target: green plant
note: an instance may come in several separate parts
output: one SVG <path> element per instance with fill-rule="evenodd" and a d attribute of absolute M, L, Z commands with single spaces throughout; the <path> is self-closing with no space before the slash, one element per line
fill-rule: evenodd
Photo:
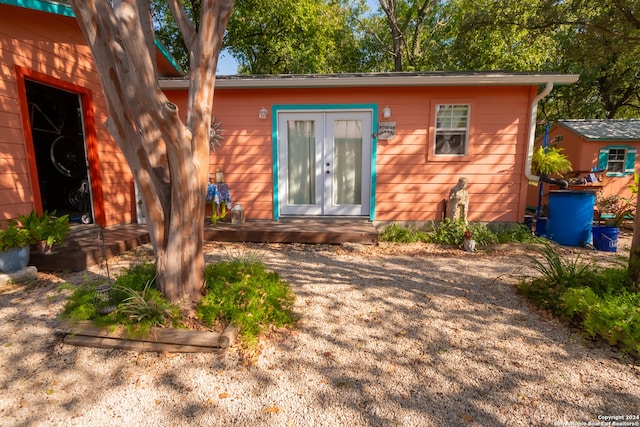
<path fill-rule="evenodd" d="M 19 216 L 19 221 L 25 229 L 29 231 L 33 243 L 40 241 L 44 241 L 49 249 L 54 244 L 62 245 L 70 232 L 69 215 L 56 216 L 54 211 L 50 213 L 45 210 L 41 215 L 34 211 L 29 214 Z"/>
<path fill-rule="evenodd" d="M 153 287 L 155 272 L 155 266 L 151 263 L 146 263 L 131 266 L 123 271 L 116 279 L 108 294 L 108 305 L 113 305 L 117 307 L 115 311 L 107 314 L 100 314 L 96 306 L 96 289 L 99 285 L 94 283 L 76 288 L 67 299 L 62 317 L 75 321 L 90 320 L 104 326 L 119 324 L 125 326 L 130 335 L 143 335 L 153 326 L 177 326 L 180 316 L 179 307 L 170 303 L 161 292 Z"/>
<path fill-rule="evenodd" d="M 532 156 L 532 170 L 536 173 L 542 175 L 560 174 L 572 171 L 572 167 L 571 163 L 566 155 L 562 154 L 563 149 L 551 146 L 552 147 L 542 147 L 542 146 L 535 150 Z"/>
<path fill-rule="evenodd" d="M 263 263 L 257 261 L 257 256 L 253 251 L 232 256 L 229 261 L 207 266 L 205 274 L 208 292 L 198 306 L 197 311 L 199 319 L 209 326 L 225 326 L 232 323 L 240 329 L 240 339 L 249 346 L 256 343 L 258 335 L 270 325 L 280 326 L 293 325 L 295 318 L 292 310 L 295 297 L 290 286 L 275 273 L 267 271 Z M 67 300 L 62 316 L 74 320 L 91 320 L 103 326 L 118 325 L 125 326 L 130 335 L 142 335 L 148 332 L 151 327 L 157 325 L 179 327 L 181 318 L 180 307 L 170 304 L 154 286 L 155 268 L 154 263 L 144 263 L 131 266 L 123 271 L 116 279 L 109 293 L 109 305 L 116 305 L 116 310 L 108 314 L 100 314 L 96 308 L 94 299 L 97 284 L 75 288 Z"/>
<path fill-rule="evenodd" d="M 227 324 L 232 323 L 239 328 L 241 341 L 249 346 L 256 345 L 258 335 L 271 325 L 280 326 L 294 325 L 295 319 L 293 308 L 295 297 L 291 288 L 277 273 L 267 271 L 263 263 L 249 260 L 236 259 L 207 266 L 205 273 L 206 284 L 208 292 L 203 298 L 197 308 L 198 316 L 204 323 L 210 326 L 217 324 Z"/>
<path fill-rule="evenodd" d="M 163 296 L 161 292 L 154 287 L 154 280 L 147 281 L 142 290 L 136 290 L 125 286 L 117 285 L 114 286 L 114 291 L 122 294 L 125 296 L 118 305 L 118 315 L 123 316 L 137 323 L 147 324 L 151 326 L 173 324 L 173 322 L 179 315 L 179 311 L 178 307 L 172 304 Z"/>
<path fill-rule="evenodd" d="M 590 264 L 582 262 L 579 254 L 571 259 L 565 259 L 560 256 L 551 244 L 545 243 L 540 252 L 543 256 L 544 262 L 535 257 L 530 257 L 534 267 L 544 278 L 550 284 L 564 288 L 573 287 L 584 283 L 593 271 Z"/>
<path fill-rule="evenodd" d="M 634 285 L 626 267 L 610 268 L 599 271 L 588 265 L 579 261 L 578 257 L 567 260 L 558 255 L 554 249 L 548 245 L 541 251 L 544 261 L 534 260 L 534 268 L 540 272 L 542 276 L 530 278 L 518 284 L 518 290 L 541 307 L 548 308 L 555 314 L 575 324 L 579 324 L 586 335 L 592 338 L 600 337 L 612 345 L 618 345 L 624 350 L 640 352 L 640 293 L 632 291 Z"/>
<path fill-rule="evenodd" d="M 6 251 L 10 249 L 19 248 L 29 245 L 31 242 L 31 237 L 29 231 L 25 229 L 13 220 L 9 220 L 4 228 L 0 230 L 0 251 Z"/>
<path fill-rule="evenodd" d="M 496 235 L 498 243 L 510 243 L 514 242 L 525 243 L 541 243 L 546 242 L 546 239 L 535 236 L 527 226 L 523 224 L 511 224 L 499 227 L 493 230 Z"/>
<path fill-rule="evenodd" d="M 433 223 L 428 234 L 428 241 L 433 243 L 455 245 L 461 244 L 463 240 L 466 231 L 470 231 L 473 239 L 478 246 L 482 246 L 497 243 L 497 237 L 485 224 L 476 222 L 468 223 L 462 220 L 452 220 L 448 218 L 438 223 Z"/>
<path fill-rule="evenodd" d="M 607 213 L 613 215 L 613 218 L 609 218 L 605 219 L 605 224 L 620 227 L 625 219 L 626 217 L 634 218 L 636 208 L 634 198 L 623 198 L 616 194 L 615 194 L 598 199 L 597 203 L 600 213 Z"/>
<path fill-rule="evenodd" d="M 400 243 L 406 243 L 423 242 L 428 241 L 428 236 L 427 232 L 411 227 L 405 227 L 395 223 L 393 223 L 383 229 L 379 236 L 380 241 Z"/>

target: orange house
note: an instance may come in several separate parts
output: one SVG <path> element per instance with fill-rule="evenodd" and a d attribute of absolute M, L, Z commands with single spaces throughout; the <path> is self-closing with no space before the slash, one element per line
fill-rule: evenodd
<path fill-rule="evenodd" d="M 31 210 L 69 212 L 76 222 L 95 222 L 103 226 L 131 222 L 136 216 L 131 173 L 118 147 L 103 125 L 108 115 L 100 81 L 91 54 L 69 6 L 55 2 L 32 0 L 0 0 L 0 220 L 14 218 Z M 161 75 L 174 77 L 182 75 L 170 56 L 158 45 L 156 58 Z"/>
<path fill-rule="evenodd" d="M 571 161 L 573 172 L 566 175 L 571 189 L 596 190 L 600 198 L 615 195 L 625 198 L 631 197 L 629 186 L 634 180 L 634 172 L 640 168 L 640 160 L 637 155 L 640 144 L 640 119 L 598 119 L 594 120 L 561 120 L 549 130 L 549 144 L 563 149 L 562 153 Z M 529 189 L 528 205 L 532 207 L 537 204 L 538 191 L 535 187 Z M 554 186 L 545 186 L 545 199 L 549 189 L 554 189 Z M 539 139 L 538 146 L 543 142 Z"/>
<path fill-rule="evenodd" d="M 470 221 L 523 221 L 534 140 L 537 103 L 556 86 L 575 83 L 577 75 L 487 72 L 437 72 L 318 75 L 250 76 L 218 76 L 213 114 L 223 140 L 210 157 L 210 172 L 222 167 L 234 201 L 244 206 L 248 220 L 276 220 L 287 217 L 355 217 L 378 221 L 426 221 L 443 219 L 450 190 L 462 176 L 468 179 Z M 135 221 L 136 209 L 133 180 L 122 155 L 102 124 L 108 116 L 98 77 L 88 49 L 68 7 L 48 1 L 0 0 L 0 129 L 0 219 L 51 206 L 52 198 L 72 207 L 104 226 Z M 188 85 L 166 55 L 157 56 L 164 74 L 160 86 L 184 114 Z M 67 115 L 46 108 L 52 100 L 69 99 L 62 104 Z M 68 185 L 46 182 L 59 176 L 77 180 Z"/>

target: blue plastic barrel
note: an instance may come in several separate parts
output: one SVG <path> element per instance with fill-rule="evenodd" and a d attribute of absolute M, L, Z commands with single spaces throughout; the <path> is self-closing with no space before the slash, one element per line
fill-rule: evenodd
<path fill-rule="evenodd" d="M 591 241 L 594 205 L 595 205 L 595 192 L 589 191 L 563 190 L 553 190 L 549 192 L 547 235 L 548 238 L 562 245 L 571 246 L 583 246 Z"/>
<path fill-rule="evenodd" d="M 592 228 L 593 238 L 593 244 L 596 249 L 601 251 L 610 252 L 617 252 L 617 246 L 618 236 L 621 230 L 617 227 L 607 226 L 595 226 Z"/>

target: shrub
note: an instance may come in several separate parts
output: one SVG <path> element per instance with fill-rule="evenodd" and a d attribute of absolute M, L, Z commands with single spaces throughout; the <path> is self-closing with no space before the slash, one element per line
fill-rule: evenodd
<path fill-rule="evenodd" d="M 250 346 L 256 344 L 258 335 L 270 325 L 280 326 L 293 325 L 295 321 L 293 310 L 295 297 L 289 285 L 276 273 L 267 271 L 263 263 L 236 258 L 231 260 L 208 266 L 205 275 L 208 292 L 201 301 L 197 309 L 199 318 L 207 325 L 234 323 L 239 328 L 241 341 Z"/>
<path fill-rule="evenodd" d="M 394 223 L 384 228 L 379 237 L 380 241 L 400 243 L 411 243 L 428 241 L 428 235 L 425 231 L 410 227 L 405 227 Z"/>
<path fill-rule="evenodd" d="M 555 314 L 571 322 L 581 325 L 584 333 L 590 337 L 600 337 L 612 345 L 618 345 L 624 350 L 640 352 L 640 294 L 632 291 L 633 283 L 626 267 L 610 268 L 599 271 L 587 264 L 580 261 L 578 256 L 571 259 L 564 259 L 548 244 L 542 250 L 543 261 L 532 257 L 533 266 L 542 275 L 522 282 L 518 286 L 518 290 L 538 305 L 549 309 Z"/>
<path fill-rule="evenodd" d="M 240 340 L 249 346 L 256 344 L 258 335 L 271 325 L 280 326 L 293 325 L 295 321 L 293 310 L 295 297 L 290 285 L 281 279 L 278 274 L 267 271 L 265 265 L 253 254 L 244 254 L 237 256 L 231 256 L 229 261 L 207 266 L 205 272 L 208 292 L 199 303 L 197 310 L 199 319 L 208 326 L 225 326 L 232 323 L 238 327 L 240 332 Z M 100 314 L 95 306 L 96 284 L 76 288 L 67 301 L 62 316 L 76 321 L 90 320 L 104 326 L 121 324 L 126 327 L 130 335 L 144 335 L 153 326 L 181 326 L 180 321 L 181 317 L 179 307 L 170 303 L 155 286 L 155 265 L 151 262 L 128 267 L 115 281 L 109 293 L 109 304 L 117 306 L 116 310 L 108 314 Z"/>

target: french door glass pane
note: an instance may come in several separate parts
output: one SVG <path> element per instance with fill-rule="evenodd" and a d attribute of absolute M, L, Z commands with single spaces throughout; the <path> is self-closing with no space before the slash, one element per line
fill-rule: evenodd
<path fill-rule="evenodd" d="M 363 141 L 362 124 L 362 120 L 336 120 L 334 123 L 334 145 L 333 160 L 334 164 L 333 177 L 333 199 L 334 205 L 361 205 L 362 150 Z"/>
<path fill-rule="evenodd" d="M 291 120 L 287 122 L 288 142 L 288 200 L 289 204 L 314 204 L 316 199 L 315 192 L 315 175 L 316 171 L 315 148 L 315 140 L 314 121 L 310 120 Z"/>

